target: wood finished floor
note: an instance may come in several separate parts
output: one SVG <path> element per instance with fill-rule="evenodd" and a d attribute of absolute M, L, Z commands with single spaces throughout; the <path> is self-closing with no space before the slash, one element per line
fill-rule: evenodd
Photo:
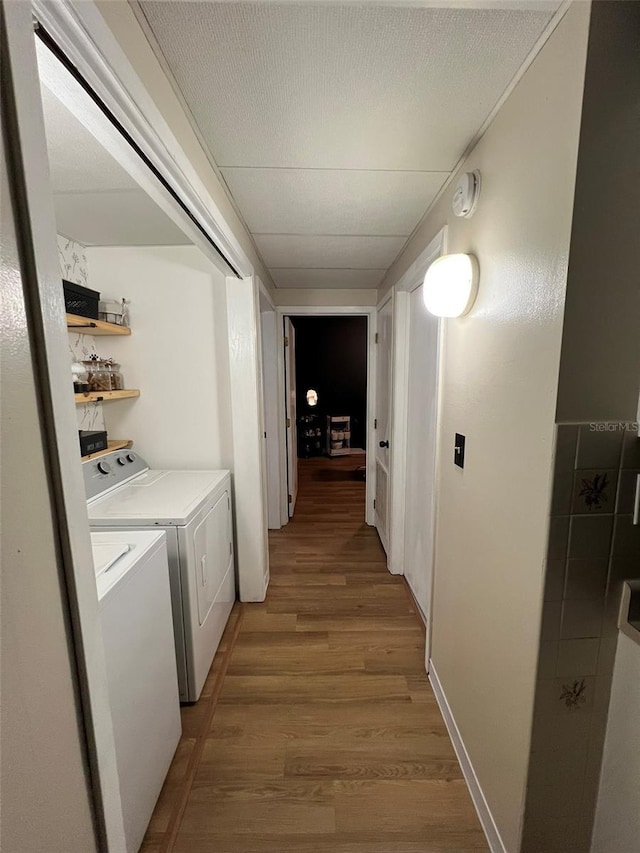
<path fill-rule="evenodd" d="M 353 476 L 363 457 L 300 461 L 300 492 L 294 519 L 284 529 L 270 533 L 271 582 L 266 603 L 236 605 L 199 703 L 182 709 L 183 736 L 145 838 L 142 853 L 480 853 L 488 849 L 451 744 L 424 671 L 424 635 L 403 579 L 389 575 L 376 532 L 364 524 L 364 483 Z"/>

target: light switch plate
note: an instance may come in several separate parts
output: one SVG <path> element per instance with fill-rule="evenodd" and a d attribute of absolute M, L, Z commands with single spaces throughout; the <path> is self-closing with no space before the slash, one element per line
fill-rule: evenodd
<path fill-rule="evenodd" d="M 460 468 L 464 468 L 466 436 L 456 433 L 455 435 L 454 458 L 454 464 Z"/>

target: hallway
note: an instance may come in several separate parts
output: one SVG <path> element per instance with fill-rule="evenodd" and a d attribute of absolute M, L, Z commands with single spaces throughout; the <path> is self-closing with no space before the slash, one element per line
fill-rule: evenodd
<path fill-rule="evenodd" d="M 364 483 L 353 476 L 359 457 L 336 460 L 317 459 L 300 461 L 300 488 L 295 516 L 287 527 L 271 533 L 271 582 L 266 603 L 236 606 L 199 704 L 183 708 L 183 737 L 142 848 L 145 853 L 322 853 L 477 853 L 488 849 L 424 670 L 424 637 L 404 581 L 388 574 L 375 530 L 364 525 Z"/>

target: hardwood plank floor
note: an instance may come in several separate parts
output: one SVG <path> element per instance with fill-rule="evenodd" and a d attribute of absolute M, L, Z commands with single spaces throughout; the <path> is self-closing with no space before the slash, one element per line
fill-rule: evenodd
<path fill-rule="evenodd" d="M 199 703 L 183 709 L 183 737 L 142 847 L 143 853 L 477 853 L 488 849 L 450 741 L 424 671 L 424 634 L 403 579 L 390 575 L 376 532 L 364 524 L 364 484 L 353 475 L 361 457 L 300 461 L 300 489 L 294 518 L 284 529 L 270 533 L 271 584 L 265 603 L 236 605 Z"/>

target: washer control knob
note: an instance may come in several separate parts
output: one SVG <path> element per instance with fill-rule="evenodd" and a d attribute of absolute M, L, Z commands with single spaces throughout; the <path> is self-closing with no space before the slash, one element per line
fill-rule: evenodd
<path fill-rule="evenodd" d="M 126 456 L 127 461 L 130 463 L 134 462 L 136 458 L 135 454 L 131 453 L 128 453 Z"/>
<path fill-rule="evenodd" d="M 105 461 L 102 461 L 97 464 L 97 468 L 99 472 L 103 474 L 107 474 L 111 472 L 111 467 L 109 463 Z"/>
<path fill-rule="evenodd" d="M 124 456 L 119 456 L 116 461 L 120 466 L 124 466 L 126 464 L 126 460 Z"/>

